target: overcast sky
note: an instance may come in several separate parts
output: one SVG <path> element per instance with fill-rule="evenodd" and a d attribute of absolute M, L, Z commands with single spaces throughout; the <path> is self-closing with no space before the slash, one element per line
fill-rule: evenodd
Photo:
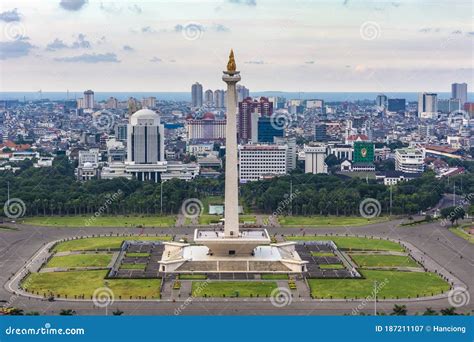
<path fill-rule="evenodd" d="M 473 10 L 471 1 L 372 1 L 356 0 L 306 1 L 288 0 L 150 1 L 46 0 L 40 1 L 2 0 L 0 10 L 1 41 L 0 50 L 1 91 L 79 91 L 90 88 L 96 91 L 189 91 L 191 84 L 197 80 L 206 88 L 223 88 L 222 75 L 230 48 L 234 48 L 238 68 L 241 72 L 242 82 L 253 91 L 275 90 L 290 91 L 374 91 L 378 92 L 401 91 L 449 91 L 451 82 L 473 82 L 473 49 L 474 43 Z"/>

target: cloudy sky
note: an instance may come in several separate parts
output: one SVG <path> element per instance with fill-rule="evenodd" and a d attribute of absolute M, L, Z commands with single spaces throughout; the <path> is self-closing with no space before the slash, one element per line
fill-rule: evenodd
<path fill-rule="evenodd" d="M 473 82 L 473 47 L 474 43 L 473 6 L 470 0 L 388 1 L 350 0 L 304 1 L 290 0 L 140 1 L 57 0 L 2 0 L 0 7 L 0 26 L 1 30 L 0 53 L 1 91 L 55 91 L 93 89 L 97 91 L 188 91 L 192 82 L 199 81 L 207 88 L 222 88 L 221 74 L 226 64 L 229 49 L 234 48 L 238 67 L 242 75 L 242 82 L 253 91 L 275 90 L 290 91 L 448 91 L 452 82 Z"/>

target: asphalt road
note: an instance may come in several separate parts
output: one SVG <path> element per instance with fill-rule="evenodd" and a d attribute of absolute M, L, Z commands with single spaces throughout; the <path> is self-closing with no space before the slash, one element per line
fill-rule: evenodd
<path fill-rule="evenodd" d="M 399 220 L 360 227 L 314 228 L 301 229 L 295 228 L 269 228 L 270 234 L 299 235 L 304 234 L 338 234 L 363 235 L 390 238 L 405 241 L 412 244 L 431 257 L 440 265 L 462 281 L 467 286 L 471 298 L 474 298 L 474 279 L 472 275 L 474 263 L 474 250 L 473 245 L 453 234 L 437 222 L 413 227 L 398 227 Z M 180 302 L 163 301 L 149 302 L 116 302 L 108 308 L 108 315 L 117 308 L 131 315 L 258 315 L 335 315 L 350 314 L 360 304 L 360 312 L 373 313 L 375 304 L 371 302 L 318 301 L 294 299 L 291 304 L 282 308 L 276 308 L 269 302 L 245 300 L 234 301 L 228 300 L 192 300 L 189 305 L 184 303 L 185 298 Z M 96 234 L 117 233 L 150 234 L 168 234 L 192 237 L 193 229 L 187 228 L 152 229 L 110 228 L 61 228 L 15 225 L 16 230 L 0 230 L 0 281 L 2 285 L 16 272 L 43 246 L 50 241 L 68 237 Z M 2 286 L 0 290 L 0 299 L 27 311 L 37 311 L 43 314 L 58 314 L 61 309 L 74 309 L 79 314 L 105 314 L 105 308 L 95 308 L 91 302 L 79 302 L 49 301 L 15 296 Z M 405 304 L 410 314 L 424 311 L 427 306 L 438 310 L 450 306 L 447 298 L 415 301 L 381 301 L 377 303 L 378 312 L 390 313 L 394 304 Z M 471 313 L 474 309 L 473 299 L 465 306 L 457 310 Z"/>

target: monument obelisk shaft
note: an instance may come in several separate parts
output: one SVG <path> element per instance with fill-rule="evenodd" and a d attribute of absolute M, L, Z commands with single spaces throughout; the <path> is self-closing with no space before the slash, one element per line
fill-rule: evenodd
<path fill-rule="evenodd" d="M 241 79 L 239 72 L 236 68 L 233 51 L 231 50 L 227 67 L 227 71 L 224 71 L 223 80 L 227 85 L 227 102 L 226 125 L 226 142 L 225 185 L 225 216 L 224 233 L 226 238 L 239 237 L 238 196 L 238 173 L 237 146 L 237 102 L 236 85 Z"/>

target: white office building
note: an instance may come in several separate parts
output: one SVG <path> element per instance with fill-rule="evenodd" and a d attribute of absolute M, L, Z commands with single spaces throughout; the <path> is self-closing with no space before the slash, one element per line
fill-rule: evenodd
<path fill-rule="evenodd" d="M 318 144 L 314 145 L 304 145 L 305 167 L 305 173 L 319 174 L 322 173 L 328 173 L 328 168 L 325 162 L 327 155 L 327 145 L 323 144 Z"/>
<path fill-rule="evenodd" d="M 239 179 L 241 183 L 269 178 L 279 175 L 283 175 L 287 174 L 287 157 L 288 145 L 276 145 L 250 144 L 248 145 L 239 146 Z"/>
<path fill-rule="evenodd" d="M 404 148 L 402 149 L 397 149 L 395 153 L 395 170 L 407 173 L 420 173 L 424 171 L 425 149 L 421 148 Z"/>
<path fill-rule="evenodd" d="M 419 118 L 426 119 L 435 119 L 437 116 L 438 109 L 437 108 L 437 94 L 433 93 L 420 93 L 419 95 L 418 106 L 418 114 Z"/>

